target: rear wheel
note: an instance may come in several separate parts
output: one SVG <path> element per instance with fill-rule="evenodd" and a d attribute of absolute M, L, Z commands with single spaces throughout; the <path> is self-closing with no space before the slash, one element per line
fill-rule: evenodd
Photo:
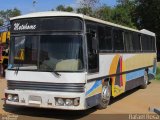
<path fill-rule="evenodd" d="M 148 77 L 148 73 L 145 69 L 144 75 L 143 84 L 141 86 L 142 89 L 148 88 L 147 87 L 149 81 Z"/>
<path fill-rule="evenodd" d="M 101 98 L 99 103 L 98 106 L 99 109 L 105 109 L 108 105 L 110 101 L 111 95 L 111 87 L 108 81 L 105 85 L 103 85 L 102 89 Z"/>

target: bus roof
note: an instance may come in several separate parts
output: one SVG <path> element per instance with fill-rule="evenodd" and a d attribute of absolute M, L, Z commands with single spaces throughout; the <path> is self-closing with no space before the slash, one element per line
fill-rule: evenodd
<path fill-rule="evenodd" d="M 113 23 L 106 21 L 91 17 L 81 14 L 79 14 L 71 12 L 54 11 L 48 11 L 46 12 L 37 12 L 24 15 L 23 15 L 16 17 L 11 18 L 10 20 L 22 19 L 27 18 L 32 18 L 45 17 L 60 16 L 65 16 L 78 17 L 83 19 L 92 21 L 104 24 L 115 27 L 121 28 L 127 30 L 136 32 L 149 35 L 151 36 L 155 36 L 155 33 L 152 32 L 144 29 L 143 30 L 139 30 L 127 27 Z"/>

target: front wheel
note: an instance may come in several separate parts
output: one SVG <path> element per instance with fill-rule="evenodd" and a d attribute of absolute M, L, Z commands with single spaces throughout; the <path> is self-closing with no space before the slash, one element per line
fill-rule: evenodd
<path fill-rule="evenodd" d="M 111 85 L 110 87 L 109 82 L 107 82 L 104 86 L 103 84 L 102 91 L 100 101 L 98 105 L 99 110 L 100 109 L 104 109 L 107 108 L 108 105 L 110 101 L 111 95 Z"/>
<path fill-rule="evenodd" d="M 141 86 L 142 89 L 148 88 L 147 87 L 149 81 L 148 76 L 148 72 L 146 70 L 144 73 L 143 84 Z"/>

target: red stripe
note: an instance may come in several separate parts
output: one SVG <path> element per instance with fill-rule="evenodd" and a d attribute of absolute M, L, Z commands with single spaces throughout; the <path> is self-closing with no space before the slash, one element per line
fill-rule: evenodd
<path fill-rule="evenodd" d="M 120 74 L 122 71 L 122 57 L 120 57 Z M 122 82 L 123 77 L 122 79 L 122 73 L 120 76 L 120 86 L 123 86 L 123 80 Z"/>

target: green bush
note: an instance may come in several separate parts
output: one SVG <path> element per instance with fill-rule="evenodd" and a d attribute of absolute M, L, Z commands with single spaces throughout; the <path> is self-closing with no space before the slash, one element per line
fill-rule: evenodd
<path fill-rule="evenodd" d="M 157 67 L 156 75 L 156 79 L 159 80 L 160 80 L 160 67 Z"/>

